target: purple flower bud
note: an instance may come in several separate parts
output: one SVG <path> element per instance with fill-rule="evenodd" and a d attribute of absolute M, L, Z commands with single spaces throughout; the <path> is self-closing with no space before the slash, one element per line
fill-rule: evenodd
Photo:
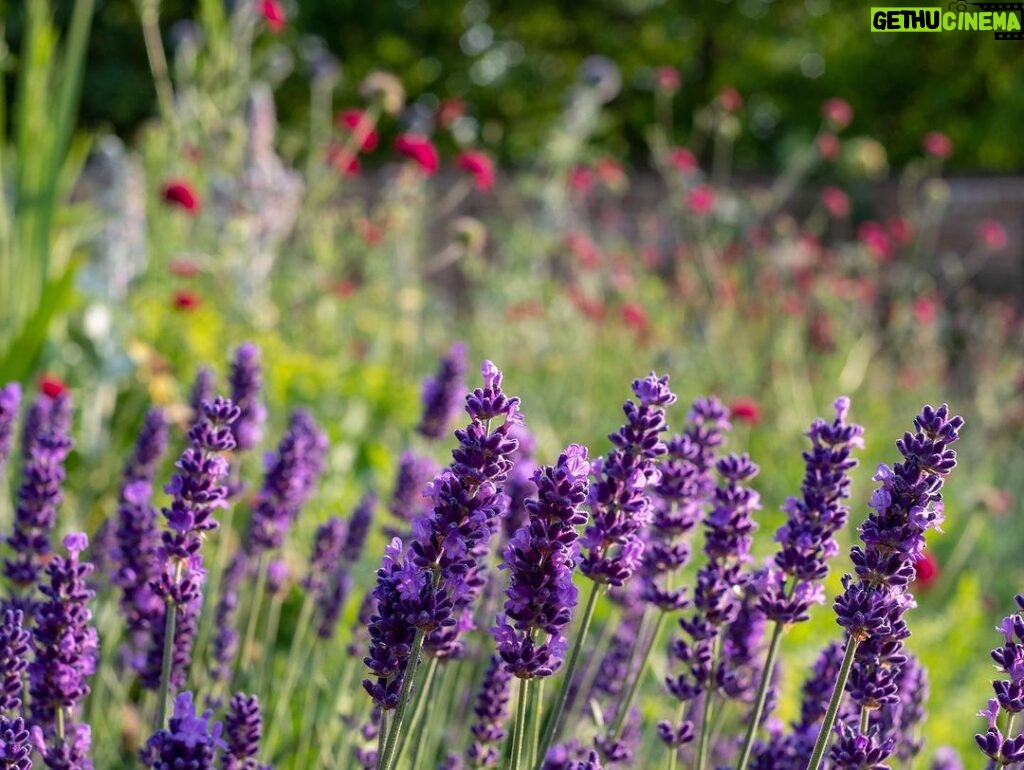
<path fill-rule="evenodd" d="M 266 418 L 266 410 L 262 402 L 262 376 L 259 347 L 251 343 L 244 343 L 236 350 L 229 377 L 231 388 L 231 400 L 239 408 L 239 418 L 231 425 L 237 451 L 246 451 L 257 445 L 262 437 L 263 424 Z"/>
<path fill-rule="evenodd" d="M 22 610 L 5 610 L 0 625 L 0 711 L 17 713 L 21 710 L 23 688 L 22 677 L 27 668 L 31 637 L 30 633 L 24 628 Z"/>
<path fill-rule="evenodd" d="M 447 433 L 449 426 L 457 415 L 461 397 L 465 390 L 464 378 L 466 370 L 465 347 L 464 343 L 456 342 L 441 360 L 437 374 L 424 380 L 422 386 L 423 413 L 416 431 L 430 439 L 440 439 Z"/>
<path fill-rule="evenodd" d="M 174 710 L 167 729 L 162 729 L 153 734 L 139 754 L 143 763 L 154 770 L 213 770 L 216 752 L 226 746 L 221 738 L 222 726 L 220 722 L 211 722 L 212 714 L 209 710 L 198 716 L 191 692 L 184 692 L 175 697 Z"/>
<path fill-rule="evenodd" d="M 258 770 L 259 766 L 256 761 L 256 757 L 259 752 L 263 724 L 259 703 L 257 697 L 238 693 L 231 699 L 225 721 L 225 730 L 226 746 L 222 759 L 221 770 Z"/>
<path fill-rule="evenodd" d="M 31 770 L 33 763 L 31 758 L 32 750 L 32 744 L 30 740 L 30 734 L 22 718 L 10 719 L 4 716 L 0 716 L 0 765 L 7 770 Z"/>
<path fill-rule="evenodd" d="M 436 463 L 428 457 L 420 456 L 410 451 L 406 451 L 401 455 L 389 507 L 390 512 L 399 519 L 405 522 L 409 522 L 425 513 L 426 500 L 423 495 L 423 489 L 437 473 Z"/>
<path fill-rule="evenodd" d="M 20 384 L 13 382 L 0 388 L 0 473 L 2 473 L 10 453 L 15 421 L 17 417 L 22 395 Z"/>
<path fill-rule="evenodd" d="M 212 402 L 216 385 L 216 379 L 213 372 L 205 366 L 201 366 L 197 371 L 189 397 L 189 401 L 192 411 L 192 422 L 199 421 L 203 416 L 203 405 L 208 402 Z"/>

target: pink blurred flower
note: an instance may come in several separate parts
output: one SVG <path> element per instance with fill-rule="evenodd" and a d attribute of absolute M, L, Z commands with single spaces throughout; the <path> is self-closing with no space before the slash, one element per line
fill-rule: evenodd
<path fill-rule="evenodd" d="M 284 8 L 278 0 L 260 0 L 259 8 L 269 30 L 273 33 L 278 33 L 285 27 L 287 20 Z"/>
<path fill-rule="evenodd" d="M 488 191 L 493 189 L 495 181 L 495 168 L 493 159 L 485 152 L 477 150 L 466 150 L 459 155 L 456 162 L 458 168 L 473 175 L 477 189 L 481 191 Z"/>
<path fill-rule="evenodd" d="M 345 176 L 355 176 L 359 174 L 361 167 L 358 158 L 350 152 L 347 152 L 342 146 L 335 144 L 330 144 L 327 149 L 327 163 L 335 168 L 341 174 Z"/>
<path fill-rule="evenodd" d="M 439 157 L 436 149 L 429 139 L 421 135 L 412 133 L 406 133 L 398 136 L 395 142 L 395 148 L 402 155 L 416 162 L 427 175 L 433 175 L 439 169 Z"/>
<path fill-rule="evenodd" d="M 935 297 L 923 296 L 915 299 L 912 304 L 912 314 L 917 323 L 923 326 L 931 326 L 936 320 L 938 316 L 940 305 L 939 301 Z"/>
<path fill-rule="evenodd" d="M 353 109 L 345 109 L 335 116 L 335 124 L 339 127 L 347 129 L 354 134 L 359 133 L 359 151 L 365 153 L 374 151 L 378 145 L 379 137 L 378 132 L 374 129 L 366 115 L 365 110 Z"/>
<path fill-rule="evenodd" d="M 183 278 L 192 278 L 199 274 L 200 268 L 193 262 L 184 258 L 172 259 L 168 266 L 169 272 L 173 275 Z"/>
<path fill-rule="evenodd" d="M 1006 248 L 1007 242 L 1007 234 L 1004 226 L 1000 221 L 989 219 L 985 219 L 978 223 L 977 230 L 977 236 L 987 250 L 995 252 L 1000 251 Z"/>
<path fill-rule="evenodd" d="M 445 129 L 449 128 L 460 118 L 466 114 L 467 107 L 465 102 L 460 99 L 454 98 L 442 100 L 439 107 L 437 118 L 440 125 Z"/>
<path fill-rule="evenodd" d="M 594 174 L 590 169 L 584 166 L 576 166 L 569 170 L 568 182 L 571 189 L 585 196 L 592 188 L 594 183 Z"/>
<path fill-rule="evenodd" d="M 595 165 L 595 171 L 597 176 L 606 187 L 613 191 L 621 191 L 627 186 L 627 180 L 625 172 L 621 164 L 616 160 L 612 158 L 601 158 Z"/>
<path fill-rule="evenodd" d="M 824 131 L 819 133 L 816 139 L 816 146 L 821 158 L 827 161 L 833 161 L 838 157 L 841 145 L 838 137 L 833 133 Z"/>
<path fill-rule="evenodd" d="M 825 101 L 822 106 L 822 114 L 826 121 L 836 130 L 841 130 L 848 126 L 852 121 L 854 114 L 853 110 L 849 103 L 840 98 L 830 98 Z"/>
<path fill-rule="evenodd" d="M 690 150 L 680 147 L 675 147 L 670 150 L 669 156 L 671 164 L 681 173 L 686 173 L 697 169 L 698 165 L 696 158 Z"/>
<path fill-rule="evenodd" d="M 887 228 L 893 242 L 899 246 L 904 246 L 908 245 L 913 241 L 914 235 L 914 230 L 911 224 L 903 217 L 896 216 L 887 220 Z"/>
<path fill-rule="evenodd" d="M 163 200 L 169 205 L 176 206 L 191 214 L 197 214 L 201 208 L 201 204 L 198 194 L 188 181 L 181 179 L 172 179 L 164 184 L 161 192 Z"/>
<path fill-rule="evenodd" d="M 755 425 L 759 424 L 762 418 L 762 411 L 760 406 L 754 399 L 747 397 L 743 397 L 733 400 L 729 405 L 730 417 L 734 419 L 751 425 Z"/>
<path fill-rule="evenodd" d="M 884 261 L 889 258 L 891 251 L 891 244 L 889 236 L 879 223 L 872 221 L 865 221 L 858 227 L 858 238 L 873 254 L 879 261 Z"/>
<path fill-rule="evenodd" d="M 743 100 L 738 90 L 730 86 L 725 88 L 718 94 L 717 99 L 718 104 L 725 112 L 732 113 L 738 112 L 743 107 Z"/>
<path fill-rule="evenodd" d="M 595 268 L 601 263 L 601 253 L 595 242 L 585 233 L 578 231 L 571 231 L 566 236 L 566 244 L 580 266 L 587 269 Z"/>
<path fill-rule="evenodd" d="M 680 90 L 682 83 L 682 78 L 677 68 L 668 65 L 656 68 L 655 72 L 657 88 L 662 91 L 669 93 L 674 93 Z"/>
<path fill-rule="evenodd" d="M 636 303 L 630 302 L 623 305 L 620 310 L 620 316 L 626 325 L 635 330 L 642 333 L 648 331 L 649 321 L 648 316 L 644 308 Z"/>
<path fill-rule="evenodd" d="M 941 159 L 945 159 L 952 155 L 953 149 L 953 145 L 951 140 L 946 134 L 936 131 L 926 133 L 922 140 L 922 146 L 926 154 Z"/>
<path fill-rule="evenodd" d="M 832 217 L 838 219 L 847 217 L 850 212 L 850 199 L 844 191 L 836 187 L 828 186 L 822 190 L 821 197 L 822 204 L 828 214 Z"/>
<path fill-rule="evenodd" d="M 708 213 L 713 209 L 716 197 L 714 189 L 711 186 L 702 184 L 692 189 L 687 196 L 687 204 L 690 210 L 695 214 L 700 215 L 704 215 Z"/>
<path fill-rule="evenodd" d="M 932 554 L 924 550 L 914 562 L 915 577 L 917 577 L 912 585 L 922 590 L 926 590 L 932 586 L 938 579 L 940 575 L 940 571 L 938 563 Z"/>

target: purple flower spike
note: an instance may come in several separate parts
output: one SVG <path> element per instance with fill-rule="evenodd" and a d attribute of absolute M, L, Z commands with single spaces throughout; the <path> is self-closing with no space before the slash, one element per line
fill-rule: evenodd
<path fill-rule="evenodd" d="M 959 755 L 956 750 L 949 746 L 940 746 L 936 751 L 932 761 L 931 770 L 963 770 L 963 764 Z"/>
<path fill-rule="evenodd" d="M 10 453 L 15 421 L 17 417 L 22 395 L 20 384 L 13 382 L 0 388 L 0 475 L 2 473 Z"/>
<path fill-rule="evenodd" d="M 222 757 L 221 770 L 258 770 L 264 766 L 257 763 L 256 757 L 259 751 L 263 727 L 260 707 L 257 697 L 239 693 L 231 698 L 225 722 L 225 736 L 227 745 Z"/>
<path fill-rule="evenodd" d="M 850 494 L 849 471 L 857 465 L 851 450 L 863 447 L 863 427 L 846 422 L 850 401 L 842 396 L 835 403 L 836 418 L 829 424 L 820 419 L 814 422 L 807 434 L 811 441 L 811 449 L 803 453 L 806 469 L 799 499 L 790 497 L 782 509 L 788 513 L 788 521 L 777 531 L 775 539 L 781 545 L 772 565 L 762 575 L 763 589 L 759 606 L 768 619 L 787 624 L 808 620 L 810 605 L 825 601 L 820 582 L 828 573 L 827 561 L 839 551 L 834 535 L 846 526 L 849 512 L 843 502 Z"/>
<path fill-rule="evenodd" d="M 266 418 L 266 410 L 261 400 L 262 378 L 259 347 L 251 343 L 244 343 L 237 348 L 231 367 L 229 379 L 231 387 L 231 400 L 239 409 L 239 417 L 232 425 L 232 430 L 235 440 L 236 451 L 246 451 L 256 446 L 261 441 L 263 425 Z"/>
<path fill-rule="evenodd" d="M 34 659 L 28 667 L 31 714 L 35 729 L 35 742 L 47 766 L 53 768 L 92 768 L 89 758 L 90 740 L 88 727 L 77 723 L 77 709 L 90 690 L 88 680 L 95 672 L 98 655 L 98 635 L 90 623 L 92 616 L 87 604 L 96 594 L 86 586 L 86 578 L 92 571 L 92 565 L 79 561 L 79 555 L 88 545 L 84 533 L 72 533 L 65 538 L 68 557 L 54 556 L 46 568 L 49 581 L 40 589 L 46 599 L 37 605 L 33 635 Z M 58 712 L 62 715 L 64 739 L 57 734 Z"/>
<path fill-rule="evenodd" d="M 497 767 L 501 757 L 500 746 L 507 734 L 504 725 L 508 718 L 508 708 L 511 695 L 511 676 L 498 656 L 492 656 L 475 703 L 474 710 L 477 719 L 470 728 L 475 739 L 467 753 L 467 757 L 473 768 Z"/>
<path fill-rule="evenodd" d="M 256 503 L 245 540 L 250 559 L 255 562 L 264 551 L 280 548 L 303 507 L 311 496 L 323 471 L 328 444 L 326 436 L 306 410 L 296 410 L 291 416 L 289 426 L 276 451 L 267 455 L 264 481 Z"/>
<path fill-rule="evenodd" d="M 498 651 L 511 673 L 520 678 L 549 677 L 561 666 L 567 644 L 561 633 L 571 619 L 572 611 L 577 602 L 577 591 L 571 580 L 578 548 L 576 527 L 587 522 L 582 506 L 586 502 L 590 467 L 585 447 L 573 444 L 559 457 L 555 466 L 545 466 L 533 474 L 538 496 L 525 502 L 530 517 L 527 524 L 518 530 L 506 548 L 502 568 L 510 570 L 510 581 L 503 613 L 492 632 L 498 643 Z M 541 634 L 548 638 L 541 642 Z"/>
<path fill-rule="evenodd" d="M 202 366 L 197 371 L 189 397 L 189 401 L 192 411 L 192 422 L 199 421 L 203 416 L 203 405 L 208 402 L 213 402 L 216 385 L 216 379 L 214 374 L 209 368 Z"/>
<path fill-rule="evenodd" d="M 10 719 L 4 716 L 0 716 L 0 766 L 8 770 L 31 770 L 33 763 L 31 758 L 32 750 L 32 744 L 30 740 L 30 734 L 22 718 Z"/>
<path fill-rule="evenodd" d="M 23 684 L 22 677 L 28 665 L 28 656 L 30 648 L 31 635 L 24 627 L 22 610 L 6 610 L 3 614 L 3 619 L 0 625 L 0 711 L 5 712 L 18 713 L 22 705 Z"/>
<path fill-rule="evenodd" d="M 1024 759 L 1024 731 L 1019 730 L 1016 736 L 1003 736 L 997 725 L 1002 710 L 1012 717 L 1024 710 L 1024 595 L 1017 595 L 1015 599 L 1019 611 L 1006 617 L 996 630 L 1001 632 L 1003 643 L 991 651 L 991 656 L 1002 678 L 991 682 L 995 697 L 989 700 L 987 709 L 980 711 L 978 715 L 986 717 L 988 724 L 988 733 L 975 735 L 975 739 L 983 753 L 999 768 Z"/>
<path fill-rule="evenodd" d="M 423 412 L 417 431 L 428 439 L 439 439 L 446 435 L 450 424 L 457 416 L 461 397 L 465 390 L 464 378 L 466 370 L 465 345 L 457 341 L 451 347 L 448 353 L 442 358 L 436 375 L 425 379 L 422 385 L 422 394 Z"/>
<path fill-rule="evenodd" d="M 183 692 L 175 700 L 173 714 L 169 721 L 168 729 L 156 732 L 139 753 L 143 763 L 154 770 L 213 770 L 216 752 L 226 746 L 221 738 L 222 726 L 220 722 L 211 722 L 212 714 L 209 710 L 198 716 L 191 692 Z"/>
<path fill-rule="evenodd" d="M 328 589 L 320 595 L 318 602 L 320 620 L 317 631 L 320 638 L 325 639 L 332 638 L 336 630 L 340 616 L 351 587 L 351 571 L 359 562 L 368 536 L 377 502 L 376 496 L 372 493 L 366 493 L 356 508 L 348 523 L 344 539 L 341 544 L 338 561 L 331 573 Z"/>
<path fill-rule="evenodd" d="M 633 390 L 638 402 L 626 401 L 623 408 L 628 422 L 609 437 L 615 448 L 604 458 L 594 463 L 593 470 L 597 478 L 591 487 L 589 498 L 592 520 L 582 540 L 583 547 L 587 549 L 580 567 L 581 571 L 594 582 L 622 586 L 640 565 L 645 550 L 641 533 L 653 518 L 653 508 L 648 489 L 658 484 L 661 476 L 655 461 L 668 452 L 659 435 L 667 429 L 663 407 L 674 403 L 676 396 L 668 389 L 668 376 L 658 377 L 653 372 L 645 378 L 633 381 Z"/>
<path fill-rule="evenodd" d="M 333 517 L 318 527 L 315 535 L 313 550 L 310 562 L 310 570 L 301 583 L 302 588 L 313 598 L 319 602 L 327 588 L 332 574 L 339 560 L 347 529 L 344 521 L 337 517 Z"/>
<path fill-rule="evenodd" d="M 843 580 L 844 592 L 835 601 L 836 622 L 847 631 L 848 638 L 858 642 L 845 690 L 859 711 L 870 710 L 900 702 L 900 688 L 908 658 L 902 647 L 910 633 L 903 618 L 906 610 L 916 605 L 906 586 L 914 579 L 914 563 L 923 553 L 925 532 L 941 524 L 941 487 L 956 463 L 956 452 L 948 447 L 957 440 L 964 419 L 950 415 L 947 405 L 935 409 L 927 405 L 914 421 L 915 433 L 906 433 L 896 444 L 904 459 L 890 468 L 882 464 L 874 478 L 881 484 L 870 499 L 873 511 L 859 529 L 864 546 L 853 546 L 850 554 L 857 576 L 846 575 Z M 862 748 L 872 757 L 889 747 L 878 763 L 894 748 L 897 734 L 871 737 L 858 732 L 855 713 L 836 747 L 845 763 Z M 856 766 L 840 763 L 840 758 L 831 754 L 835 766 Z"/>
<path fill-rule="evenodd" d="M 239 409 L 228 399 L 218 398 L 204 405 L 204 415 L 189 431 L 190 446 L 185 449 L 176 465 L 179 470 L 165 490 L 172 496 L 170 506 L 162 509 L 168 524 L 157 552 L 160 574 L 151 586 L 166 605 L 166 612 L 177 612 L 173 648 L 173 662 L 170 681 L 175 688 L 183 687 L 195 636 L 206 574 L 200 550 L 207 532 L 217 528 L 218 523 L 213 516 L 216 510 L 227 506 L 228 488 L 224 482 L 229 472 L 228 462 L 222 455 L 235 447 L 231 426 L 238 417 Z M 142 676 L 144 686 L 154 689 L 159 686 L 165 625 L 163 615 L 154 628 Z"/>
<path fill-rule="evenodd" d="M 429 481 L 437 475 L 438 469 L 436 463 L 428 457 L 418 455 L 410 451 L 406 451 L 401 455 L 389 507 L 390 512 L 402 522 L 410 522 L 426 513 L 426 500 L 422 491 Z"/>
<path fill-rule="evenodd" d="M 70 421 L 70 402 L 65 394 L 54 399 L 41 395 L 32 406 L 24 429 L 22 450 L 24 455 L 23 480 L 18 490 L 13 534 L 8 538 L 7 543 L 13 554 L 4 561 L 4 574 L 11 582 L 23 601 L 23 609 L 32 612 L 31 599 L 25 596 L 39 580 L 44 559 L 51 551 L 51 535 L 63 497 L 61 486 L 65 478 L 65 461 L 73 445 L 68 432 Z"/>

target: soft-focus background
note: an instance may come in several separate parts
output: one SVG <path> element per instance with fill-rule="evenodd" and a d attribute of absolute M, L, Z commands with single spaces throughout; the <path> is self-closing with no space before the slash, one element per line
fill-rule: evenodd
<path fill-rule="evenodd" d="M 1022 290 L 1024 286 L 1024 104 L 1020 42 L 995 42 L 989 33 L 872 35 L 865 6 L 833 0 L 745 0 L 692 4 L 630 0 L 531 3 L 447 0 L 254 2 L 122 0 L 4 3 L 0 236 L 0 379 L 71 388 L 79 413 L 60 530 L 95 527 L 111 511 L 123 457 L 148 404 L 162 405 L 184 422 L 190 382 L 201 364 L 223 373 L 231 350 L 248 339 L 262 347 L 272 442 L 293 406 L 309 406 L 332 439 L 329 474 L 300 530 L 296 561 L 327 513 L 348 512 L 367 487 L 386 495 L 419 413 L 419 383 L 454 340 L 466 341 L 473 370 L 486 357 L 501 365 L 547 463 L 571 440 L 603 453 L 632 379 L 650 370 L 670 374 L 681 401 L 669 425 L 680 423 L 694 396 L 716 393 L 734 409 L 731 449 L 748 451 L 763 470 L 755 483 L 764 500 L 759 552 L 770 554 L 781 503 L 799 489 L 804 431 L 844 393 L 868 439 L 856 477 L 848 544 L 864 516 L 875 465 L 896 459 L 894 444 L 924 402 L 947 402 L 967 419 L 959 468 L 947 486 L 945 533 L 929 542 L 931 561 L 918 585 L 909 646 L 932 668 L 926 755 L 942 742 L 972 752 L 975 713 L 988 698 L 994 627 L 1024 586 Z M 828 605 L 784 641 L 783 716 L 793 714 L 795 690 L 823 641 L 839 636 Z M 361 565 L 365 585 L 381 552 L 378 536 Z M 832 597 L 848 564 L 844 551 L 828 579 Z M 110 717 L 100 735 L 125 728 Z"/>

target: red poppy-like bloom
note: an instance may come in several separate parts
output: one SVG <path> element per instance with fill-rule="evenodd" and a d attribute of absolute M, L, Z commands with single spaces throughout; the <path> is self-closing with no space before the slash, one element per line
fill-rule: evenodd
<path fill-rule="evenodd" d="M 759 424 L 762 418 L 762 412 L 761 408 L 757 402 L 751 398 L 743 397 L 734 400 L 729 406 L 730 416 L 734 419 L 753 425 Z"/>
<path fill-rule="evenodd" d="M 953 151 L 953 145 L 951 140 L 946 134 L 936 131 L 926 133 L 922 140 L 922 146 L 926 154 L 941 159 L 949 158 Z"/>
<path fill-rule="evenodd" d="M 488 191 L 493 189 L 495 181 L 495 168 L 493 159 L 485 152 L 477 150 L 466 150 L 459 155 L 456 162 L 458 168 L 473 175 L 476 188 L 481 191 Z"/>
<path fill-rule="evenodd" d="M 642 306 L 636 303 L 629 302 L 623 305 L 620 310 L 620 316 L 626 325 L 638 331 L 642 332 L 647 330 L 649 323 L 648 315 Z"/>
<path fill-rule="evenodd" d="M 335 120 L 336 126 L 346 129 L 353 133 L 359 132 L 361 138 L 359 142 L 359 151 L 365 153 L 372 152 L 378 146 L 379 136 L 367 117 L 365 111 L 358 109 L 346 109 L 336 115 Z"/>
<path fill-rule="evenodd" d="M 940 305 L 937 299 L 933 297 L 919 297 L 914 300 L 911 308 L 914 319 L 920 324 L 924 326 L 931 326 L 937 319 Z"/>
<path fill-rule="evenodd" d="M 179 207 L 192 214 L 197 214 L 201 208 L 201 204 L 198 194 L 190 183 L 182 179 L 172 179 L 164 184 L 161 192 L 163 200 L 168 204 Z"/>
<path fill-rule="evenodd" d="M 38 380 L 38 385 L 41 392 L 49 398 L 54 399 L 68 391 L 68 387 L 66 383 L 60 379 L 50 374 L 42 374 Z"/>
<path fill-rule="evenodd" d="M 681 173 L 686 173 L 697 169 L 698 165 L 696 158 L 692 152 L 685 148 L 675 147 L 670 150 L 669 157 L 671 164 Z"/>
<path fill-rule="evenodd" d="M 849 125 L 852 121 L 854 115 L 853 110 L 849 103 L 840 98 L 830 98 L 825 101 L 822 106 L 822 113 L 825 120 L 829 123 L 837 130 L 841 130 Z"/>
<path fill-rule="evenodd" d="M 193 311 L 199 307 L 201 303 L 200 297 L 194 292 L 187 290 L 179 290 L 173 294 L 173 304 L 175 308 L 184 311 Z"/>
<path fill-rule="evenodd" d="M 924 551 L 914 565 L 916 579 L 913 584 L 921 589 L 927 589 L 933 585 L 938 580 L 940 573 L 939 565 L 935 558 L 929 552 Z"/>
<path fill-rule="evenodd" d="M 732 113 L 736 113 L 743 107 L 743 100 L 739 92 L 733 87 L 727 87 L 720 92 L 717 98 L 718 103 L 725 112 Z"/>
<path fill-rule="evenodd" d="M 689 192 L 687 199 L 687 205 L 692 212 L 699 215 L 704 215 L 708 213 L 713 209 L 716 197 L 714 189 L 708 185 L 699 185 Z"/>
<path fill-rule="evenodd" d="M 427 175 L 433 175 L 439 169 L 439 156 L 435 147 L 427 138 L 421 135 L 410 133 L 406 133 L 396 137 L 395 148 L 400 154 L 416 162 Z"/>
<path fill-rule="evenodd" d="M 838 188 L 829 186 L 822 189 L 821 200 L 822 204 L 829 216 L 838 219 L 847 217 L 850 212 L 850 200 L 846 193 Z"/>
<path fill-rule="evenodd" d="M 840 140 L 836 135 L 830 132 L 821 132 L 816 139 L 816 146 L 821 158 L 827 161 L 833 161 L 838 157 L 840 150 Z"/>
<path fill-rule="evenodd" d="M 260 11 L 270 31 L 275 34 L 281 31 L 285 27 L 287 20 L 284 8 L 278 0 L 260 0 Z"/>
<path fill-rule="evenodd" d="M 1001 251 L 1006 248 L 1007 242 L 1007 236 L 1005 228 L 1001 222 L 990 219 L 980 221 L 977 227 L 977 236 L 987 250 L 992 251 Z"/>
<path fill-rule="evenodd" d="M 655 71 L 656 83 L 659 90 L 669 93 L 674 93 L 679 91 L 682 85 L 682 78 L 677 68 L 670 66 L 660 66 Z"/>
<path fill-rule="evenodd" d="M 888 259 L 890 255 L 892 246 L 889 235 L 881 225 L 873 221 L 865 221 L 858 227 L 858 238 L 874 255 L 878 259 L 883 261 Z"/>
<path fill-rule="evenodd" d="M 168 268 L 171 274 L 181 278 L 192 278 L 199 274 L 200 270 L 199 266 L 187 259 L 183 258 L 174 259 L 169 263 Z"/>

